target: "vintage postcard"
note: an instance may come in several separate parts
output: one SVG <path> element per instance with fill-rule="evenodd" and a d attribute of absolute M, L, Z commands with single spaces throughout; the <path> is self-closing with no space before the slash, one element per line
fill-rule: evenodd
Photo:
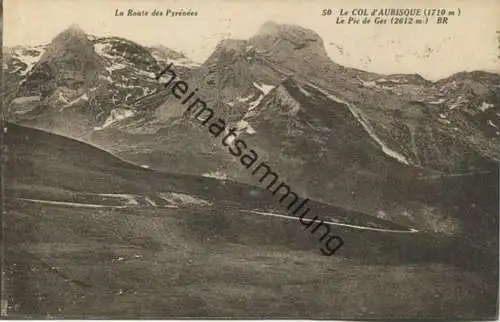
<path fill-rule="evenodd" d="M 498 316 L 500 109 L 500 2 L 492 0 L 412 0 L 214 1 L 191 0 L 3 0 L 2 93 L 2 150 L 1 319 L 200 319 L 467 320 L 495 320 Z"/>

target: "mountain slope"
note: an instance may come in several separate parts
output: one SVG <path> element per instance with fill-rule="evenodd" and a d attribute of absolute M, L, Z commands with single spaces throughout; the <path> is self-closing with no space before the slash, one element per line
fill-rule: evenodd
<path fill-rule="evenodd" d="M 57 192 L 71 194 L 105 193 L 110 192 L 117 193 L 144 194 L 152 198 L 163 191 L 172 191 L 199 196 L 203 195 L 203 199 L 219 202 L 224 205 L 236 203 L 265 210 L 280 210 L 277 201 L 269 191 L 233 182 L 193 176 L 170 174 L 151 170 L 123 160 L 107 152 L 80 141 L 38 130 L 20 126 L 7 122 L 4 138 L 8 153 L 6 167 L 10 170 L 6 177 L 7 189 L 13 195 L 7 195 L 11 198 L 20 198 L 39 193 L 47 199 L 53 191 L 56 198 L 60 197 Z M 346 220 L 355 220 L 355 216 L 388 227 L 392 224 L 360 213 L 349 218 L 348 211 L 311 201 L 312 206 L 317 209 L 330 210 Z"/>
<path fill-rule="evenodd" d="M 496 314 L 498 248 L 486 251 L 470 246 L 466 239 L 422 232 L 402 233 L 403 227 L 359 213 L 311 202 L 314 213 L 320 216 L 329 215 L 340 223 L 357 219 L 357 224 L 376 225 L 387 230 L 364 230 L 350 226 L 335 226 L 346 242 L 345 248 L 333 257 L 321 256 L 316 239 L 298 221 L 254 214 L 248 210 L 281 212 L 268 191 L 227 181 L 162 173 L 138 167 L 82 142 L 41 131 L 7 123 L 3 139 L 7 147 L 6 174 L 6 215 L 4 219 L 4 292 L 8 317 L 104 317 L 109 318 L 152 317 L 255 317 L 259 316 L 337 318 L 384 318 L 404 315 L 408 317 L 487 318 Z M 281 300 L 278 307 L 269 300 L 278 296 Z"/>

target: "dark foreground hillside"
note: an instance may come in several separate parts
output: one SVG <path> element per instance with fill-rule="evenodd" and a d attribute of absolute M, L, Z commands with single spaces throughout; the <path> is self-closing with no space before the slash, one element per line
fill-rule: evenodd
<path fill-rule="evenodd" d="M 485 214 L 476 220 L 487 236 L 480 244 L 460 233 L 446 235 L 423 230 L 413 231 L 408 227 L 365 214 L 318 203 L 310 203 L 313 213 L 340 224 L 331 228 L 345 240 L 345 246 L 332 256 L 322 256 L 316 236 L 305 230 L 297 220 L 258 213 L 286 214 L 267 191 L 246 185 L 206 178 L 157 172 L 125 162 L 104 151 L 75 140 L 8 123 L 4 141 L 9 149 L 5 170 L 6 215 L 4 219 L 4 248 L 5 298 L 8 302 L 7 317 L 72 318 L 168 318 L 176 317 L 317 318 L 339 319 L 372 318 L 487 319 L 496 316 L 498 268 L 498 237 L 485 228 L 499 223 L 494 208 L 464 189 L 454 189 L 455 201 L 469 196 Z M 444 193 L 446 187 L 459 184 L 459 178 L 450 178 L 435 189 Z M 495 190 L 493 173 L 484 178 Z M 459 222 L 475 227 L 469 216 Z"/>

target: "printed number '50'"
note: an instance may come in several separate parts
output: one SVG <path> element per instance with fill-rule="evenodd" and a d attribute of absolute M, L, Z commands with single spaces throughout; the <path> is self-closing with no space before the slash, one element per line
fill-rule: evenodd
<path fill-rule="evenodd" d="M 330 9 L 323 9 L 322 12 L 322 16 L 330 16 L 332 14 L 332 10 Z"/>

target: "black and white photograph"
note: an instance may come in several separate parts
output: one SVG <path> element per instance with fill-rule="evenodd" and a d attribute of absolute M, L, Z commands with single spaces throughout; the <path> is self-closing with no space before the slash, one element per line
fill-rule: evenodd
<path fill-rule="evenodd" d="M 346 0 L 211 0 L 3 0 L 1 159 L 1 260 L 0 319 L 236 319 L 419 320 L 498 320 L 500 103 L 500 1 Z"/>

